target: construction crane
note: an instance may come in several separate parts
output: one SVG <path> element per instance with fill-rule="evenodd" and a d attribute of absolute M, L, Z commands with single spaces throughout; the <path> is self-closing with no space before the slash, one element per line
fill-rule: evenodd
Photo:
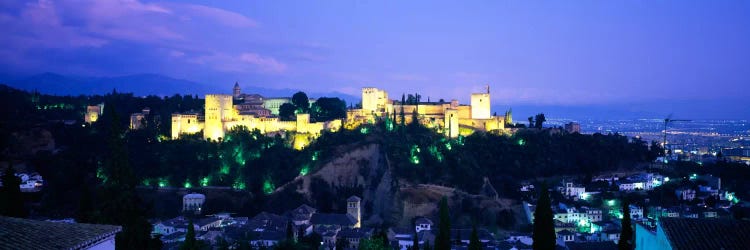
<path fill-rule="evenodd" d="M 693 120 L 679 119 L 670 119 L 672 118 L 672 114 L 671 114 L 666 118 L 664 120 L 663 141 L 662 147 L 663 145 L 666 154 L 666 152 L 670 152 L 670 156 L 672 151 L 667 151 L 667 134 L 668 124 L 674 122 L 688 122 Z"/>

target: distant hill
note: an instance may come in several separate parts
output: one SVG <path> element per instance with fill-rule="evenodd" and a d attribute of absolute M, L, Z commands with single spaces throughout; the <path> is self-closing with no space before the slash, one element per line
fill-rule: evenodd
<path fill-rule="evenodd" d="M 16 79 L 5 76 L 0 76 L 0 82 L 12 87 L 30 91 L 36 90 L 42 93 L 57 95 L 102 95 L 110 92 L 115 89 L 119 92 L 132 93 L 137 96 L 155 95 L 162 96 L 170 96 L 176 94 L 201 96 L 212 93 L 223 93 L 230 94 L 234 83 L 227 83 L 223 86 L 204 84 L 157 74 L 140 74 L 112 77 L 91 77 L 63 75 L 49 72 Z M 255 93 L 270 97 L 289 97 L 299 90 L 287 89 L 276 89 L 242 85 L 243 93 Z M 361 98 L 337 92 L 315 93 L 306 93 L 311 97 L 340 97 L 348 103 L 358 103 Z"/>

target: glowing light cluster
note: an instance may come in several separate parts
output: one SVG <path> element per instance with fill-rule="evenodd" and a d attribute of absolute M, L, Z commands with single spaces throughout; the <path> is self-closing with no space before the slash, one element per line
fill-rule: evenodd
<path fill-rule="evenodd" d="M 367 127 L 364 127 L 360 128 L 360 133 L 363 134 L 367 134 L 369 133 L 369 129 Z"/>
<path fill-rule="evenodd" d="M 169 185 L 169 183 L 167 179 L 165 178 L 159 178 L 158 181 L 158 186 L 163 188 L 164 187 L 170 186 Z"/>
<path fill-rule="evenodd" d="M 202 178 L 201 177 L 200 184 L 203 187 L 205 187 L 209 185 L 210 178 L 207 176 Z"/>
<path fill-rule="evenodd" d="M 244 190 L 246 189 L 246 185 L 242 179 L 238 177 L 239 178 L 236 178 L 232 186 L 233 189 L 240 190 Z"/>
<path fill-rule="evenodd" d="M 266 194 L 270 194 L 274 192 L 275 190 L 275 186 L 271 181 L 270 179 L 266 179 L 263 184 L 263 192 Z"/>
<path fill-rule="evenodd" d="M 183 185 L 184 188 L 192 188 L 192 185 L 189 180 L 186 180 Z"/>
<path fill-rule="evenodd" d="M 420 160 L 418 155 L 421 151 L 419 147 L 416 145 L 412 145 L 410 152 L 410 159 L 411 163 L 416 164 L 414 165 L 419 164 Z"/>
<path fill-rule="evenodd" d="M 312 162 L 313 161 L 317 161 L 319 157 L 320 153 L 320 151 L 314 151 L 311 157 Z"/>
<path fill-rule="evenodd" d="M 309 167 L 308 165 L 304 165 L 300 170 L 299 174 L 300 176 L 304 176 L 308 174 L 309 172 Z"/>
<path fill-rule="evenodd" d="M 523 139 L 519 139 L 517 142 L 518 145 L 520 146 L 524 146 L 526 143 L 527 142 Z"/>
<path fill-rule="evenodd" d="M 222 174 L 229 174 L 230 170 L 230 169 L 229 165 L 226 164 L 222 164 L 222 165 L 219 171 Z"/>
<path fill-rule="evenodd" d="M 429 152 L 439 161 L 437 162 L 441 162 L 444 160 L 444 156 L 443 155 L 437 148 L 437 146 L 432 145 L 428 147 Z"/>

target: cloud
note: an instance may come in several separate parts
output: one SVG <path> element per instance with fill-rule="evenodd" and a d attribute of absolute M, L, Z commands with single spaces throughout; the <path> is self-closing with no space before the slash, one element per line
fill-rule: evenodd
<path fill-rule="evenodd" d="M 188 60 L 191 63 L 203 65 L 210 65 L 216 70 L 226 72 L 247 73 L 251 72 L 277 74 L 285 72 L 287 68 L 286 65 L 269 56 L 264 56 L 254 53 L 247 52 L 237 55 L 233 55 L 222 53 L 216 53 L 194 57 Z"/>
<path fill-rule="evenodd" d="M 286 65 L 278 62 L 274 58 L 261 56 L 257 54 L 253 53 L 244 53 L 240 55 L 240 60 L 247 63 L 254 65 L 261 70 L 267 72 L 276 73 L 280 73 L 286 70 Z"/>
<path fill-rule="evenodd" d="M 82 50 L 100 51 L 102 55 L 109 54 L 108 50 L 119 49 L 123 56 L 111 60 L 141 60 L 137 58 L 129 58 L 131 49 L 146 49 L 149 54 L 168 54 L 172 63 L 180 61 L 184 63 L 199 61 L 209 68 L 219 68 L 240 72 L 279 73 L 286 70 L 286 65 L 269 56 L 250 53 L 244 54 L 236 52 L 237 46 L 227 46 L 228 42 L 224 39 L 206 35 L 207 32 L 217 32 L 217 34 L 231 34 L 259 26 L 256 21 L 239 13 L 203 5 L 179 3 L 149 3 L 136 0 L 65 0 L 57 1 L 39 0 L 18 4 L 7 5 L 0 7 L 0 27 L 4 27 L 4 37 L 0 41 L 0 52 L 7 56 L 0 59 L 0 65 L 4 64 L 46 71 L 48 67 L 59 66 L 53 58 L 42 56 L 33 60 L 13 61 L 9 58 L 24 58 L 43 50 L 53 50 L 57 53 L 67 53 L 73 55 Z M 228 62 L 217 60 L 209 60 L 213 58 L 228 58 Z M 30 62 L 34 64 L 19 65 Z"/>

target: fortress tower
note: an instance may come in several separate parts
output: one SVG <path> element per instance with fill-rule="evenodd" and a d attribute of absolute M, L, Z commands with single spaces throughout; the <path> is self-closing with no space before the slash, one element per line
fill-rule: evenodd
<path fill-rule="evenodd" d="M 215 95 L 206 95 L 205 102 L 205 118 L 204 139 L 211 139 L 216 140 L 221 137 L 224 137 L 223 121 L 227 121 L 232 119 L 234 110 L 233 109 L 233 96 L 229 95 L 213 94 Z"/>
<path fill-rule="evenodd" d="M 354 228 L 360 228 L 361 226 L 361 212 L 360 205 L 361 199 L 356 196 L 352 196 L 347 199 L 347 215 L 353 217 L 356 221 Z"/>
<path fill-rule="evenodd" d="M 236 82 L 233 88 L 233 95 L 234 99 L 239 99 L 241 94 L 241 90 L 239 85 L 238 82 Z"/>
<path fill-rule="evenodd" d="M 445 131 L 445 135 L 450 138 L 457 138 L 459 134 L 459 113 L 457 109 L 451 109 L 446 109 L 445 112 L 444 122 L 445 126 L 444 131 Z"/>
<path fill-rule="evenodd" d="M 385 107 L 388 100 L 388 96 L 386 91 L 375 88 L 370 87 L 362 88 L 362 108 L 365 112 L 369 113 L 376 112 L 383 112 Z"/>
<path fill-rule="evenodd" d="M 487 87 L 487 93 L 473 93 L 471 96 L 471 119 L 490 119 L 491 117 L 490 106 L 491 108 L 490 102 L 490 98 L 489 87 Z"/>

